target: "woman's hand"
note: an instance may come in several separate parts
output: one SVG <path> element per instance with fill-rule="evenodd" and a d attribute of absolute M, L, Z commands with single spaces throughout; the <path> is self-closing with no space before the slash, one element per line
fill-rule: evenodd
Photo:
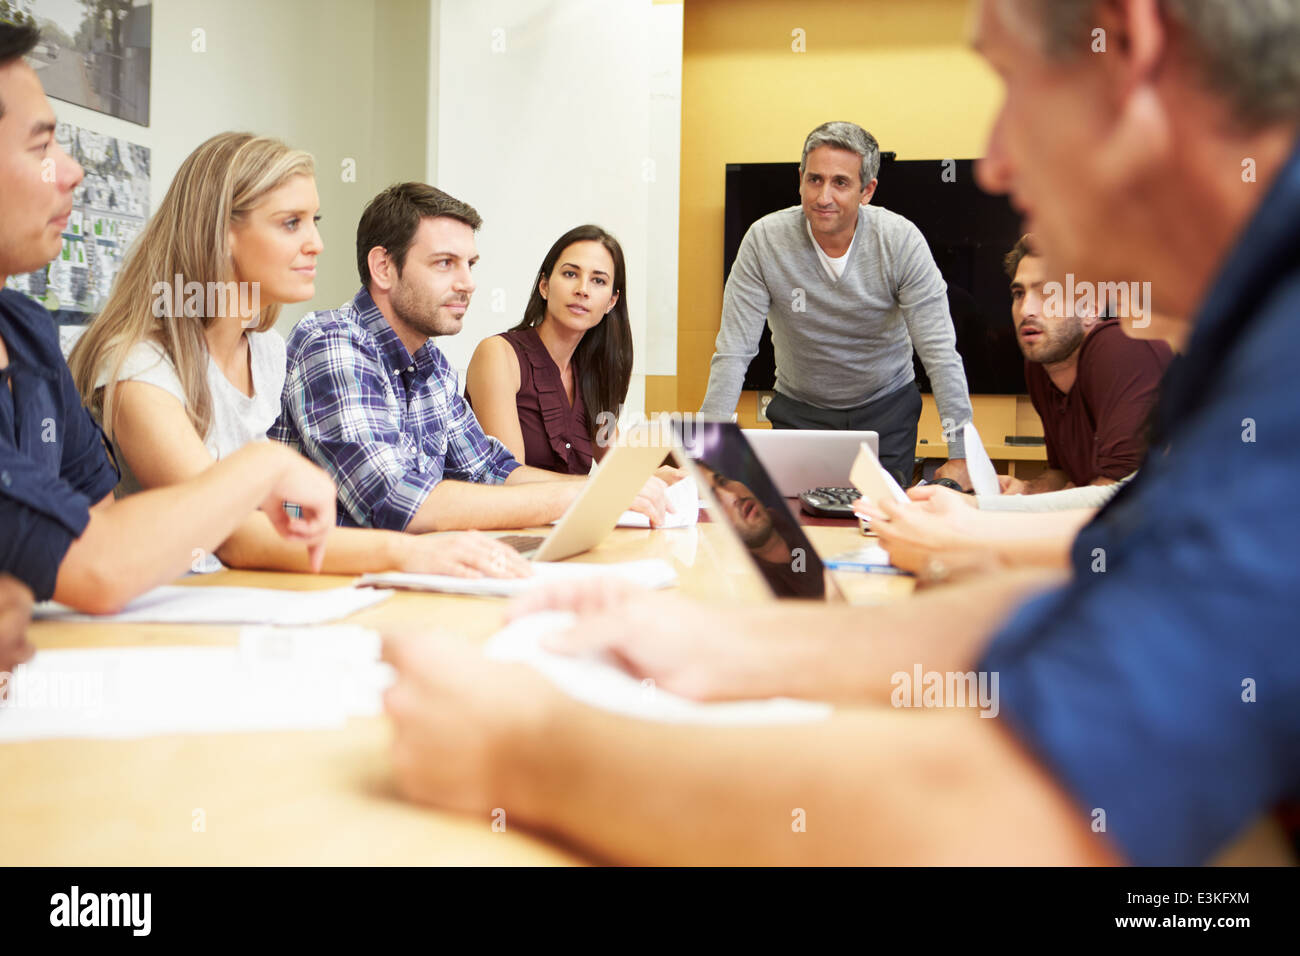
<path fill-rule="evenodd" d="M 948 489 L 936 488 L 934 492 L 947 492 L 904 503 L 883 502 L 879 509 L 862 498 L 853 504 L 855 512 L 871 520 L 871 529 L 895 566 L 916 574 L 928 582 L 942 580 L 957 572 L 986 568 L 997 562 L 980 532 L 982 513 L 967 507 L 957 499 L 964 497 Z"/>
<path fill-rule="evenodd" d="M 682 468 L 670 465 L 662 465 L 654 472 L 655 476 L 665 483 L 666 486 L 670 486 L 686 477 L 686 471 Z"/>
<path fill-rule="evenodd" d="M 657 476 L 651 476 L 647 481 L 629 506 L 629 510 L 644 514 L 649 520 L 651 527 L 658 527 L 663 524 L 668 513 L 675 513 L 675 508 L 666 496 L 667 484 Z"/>
<path fill-rule="evenodd" d="M 439 574 L 470 578 L 494 577 L 499 578 L 520 578 L 532 575 L 532 567 L 515 549 L 481 532 L 471 531 L 449 534 L 407 535 L 403 542 L 403 555 L 399 570 L 412 573 Z"/>

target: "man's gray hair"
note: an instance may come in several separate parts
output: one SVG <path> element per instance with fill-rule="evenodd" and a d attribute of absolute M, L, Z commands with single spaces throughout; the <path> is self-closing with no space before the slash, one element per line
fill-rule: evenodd
<path fill-rule="evenodd" d="M 800 177 L 805 172 L 807 157 L 811 151 L 822 146 L 828 146 L 856 153 L 860 158 L 860 184 L 863 189 L 877 176 L 880 163 L 879 146 L 872 134 L 856 124 L 842 121 L 833 121 L 822 124 L 809 134 L 804 145 L 799 167 Z"/>
<path fill-rule="evenodd" d="M 1300 0 L 1163 0 L 1162 5 L 1175 29 L 1185 35 L 1193 58 L 1208 88 L 1229 98 L 1235 113 L 1247 126 L 1263 126 L 1300 117 Z M 1101 0 L 1032 0 L 1040 19 L 1045 53 L 1070 58 L 1091 48 L 1095 9 Z"/>

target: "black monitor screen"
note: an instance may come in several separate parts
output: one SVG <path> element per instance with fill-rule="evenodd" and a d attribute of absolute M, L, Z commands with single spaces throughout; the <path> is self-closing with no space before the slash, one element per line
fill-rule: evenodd
<path fill-rule="evenodd" d="M 1005 198 L 986 195 L 974 182 L 973 160 L 893 160 L 884 155 L 872 204 L 892 210 L 913 222 L 924 236 L 948 288 L 949 305 L 971 394 L 1024 394 L 1023 360 L 1012 329 L 1009 281 L 1002 270 L 1002 259 L 1020 237 L 1020 218 Z M 729 164 L 726 169 L 724 276 L 728 275 L 746 230 L 761 216 L 799 203 L 797 162 Z M 748 368 L 743 388 L 767 390 L 775 386 L 775 369 L 770 330 L 765 328 L 759 352 Z M 923 365 L 914 354 L 917 381 L 922 391 L 931 391 Z"/>
<path fill-rule="evenodd" d="M 678 437 L 687 453 L 699 470 L 698 479 L 708 484 L 726 519 L 730 523 L 774 594 L 779 597 L 823 598 L 826 592 L 824 565 L 738 426 L 731 423 L 675 422 Z"/>

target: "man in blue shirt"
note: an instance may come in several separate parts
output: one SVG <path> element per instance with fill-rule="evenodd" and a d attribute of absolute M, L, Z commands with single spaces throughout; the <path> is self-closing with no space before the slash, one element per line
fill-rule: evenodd
<path fill-rule="evenodd" d="M 88 612 L 112 612 L 143 591 L 181 575 L 190 567 L 195 549 L 213 551 L 255 507 L 264 508 L 282 533 L 316 552 L 334 517 L 334 490 L 329 478 L 301 458 L 267 442 L 244 450 L 188 483 L 115 503 L 111 492 L 119 478 L 101 431 L 83 406 L 59 347 L 56 328 L 48 312 L 15 290 L 0 289 L 0 570 L 22 581 L 38 600 L 53 598 Z M 0 22 L 0 225 L 0 281 L 43 267 L 62 250 L 62 237 L 83 172 L 55 141 L 55 119 L 36 74 L 22 59 L 40 39 L 35 28 Z M 282 505 L 289 500 L 303 508 L 302 517 L 290 518 Z"/>
<path fill-rule="evenodd" d="M 1300 518 L 1292 503 L 1300 455 L 1300 168 L 1300 1 L 1050 0 L 979 3 L 974 44 L 1003 80 L 1007 92 L 978 173 L 985 189 L 1009 194 L 1052 255 L 1098 280 L 1151 282 L 1155 313 L 1183 318 L 1126 331 L 1185 340 L 1185 360 L 1164 387 L 1148 458 L 1139 474 L 1077 538 L 1069 580 L 1009 572 L 933 590 L 908 602 L 864 609 L 783 605 L 748 611 L 589 587 L 540 596 L 516 610 L 562 607 L 588 611 L 562 643 L 575 650 L 602 649 L 660 688 L 697 697 L 805 696 L 859 704 L 823 722 L 774 728 L 679 728 L 623 720 L 570 701 L 527 670 L 470 659 L 434 642 L 392 639 L 386 652 L 400 674 L 386 702 L 396 724 L 394 760 L 402 790 L 416 799 L 486 814 L 493 806 L 610 859 L 631 862 L 1000 862 L 1181 864 L 1211 862 L 1242 835 L 1300 797 L 1300 648 L 1295 635 Z M 977 671 L 996 699 L 973 708 L 947 690 Z M 1106 54 L 1090 54 L 1098 29 L 1107 40 Z"/>
<path fill-rule="evenodd" d="M 362 287 L 352 301 L 337 309 L 310 313 L 297 324 L 287 344 L 287 371 L 282 414 L 269 435 L 320 463 L 337 481 L 339 524 L 414 532 L 477 528 L 519 528 L 549 523 L 564 512 L 581 491 L 586 476 L 568 476 L 520 464 L 498 439 L 485 434 L 461 394 L 456 373 L 432 337 L 459 333 L 475 287 L 471 272 L 478 259 L 474 234 L 482 222 L 474 208 L 425 183 L 400 183 L 377 195 L 362 213 L 357 232 L 357 258 Z M 631 506 L 659 523 L 665 515 L 664 481 L 652 476 Z"/>

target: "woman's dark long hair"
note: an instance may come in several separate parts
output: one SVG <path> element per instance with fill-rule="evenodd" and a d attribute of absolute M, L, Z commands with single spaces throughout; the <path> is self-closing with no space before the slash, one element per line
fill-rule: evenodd
<path fill-rule="evenodd" d="M 579 377 L 576 385 L 583 399 L 590 435 L 594 441 L 602 413 L 610 413 L 616 420 L 629 388 L 633 359 L 632 336 L 627 308 L 625 259 L 620 245 L 615 238 L 599 226 L 588 224 L 573 228 L 560 237 L 550 249 L 533 281 L 533 286 L 522 320 L 514 329 L 519 330 L 535 327 L 541 324 L 546 314 L 547 304 L 538 287 L 541 278 L 550 278 L 563 251 L 572 244 L 584 241 L 600 242 L 610 254 L 614 264 L 613 290 L 618 296 L 616 304 L 600 322 L 584 334 L 575 351 L 573 360 Z"/>

